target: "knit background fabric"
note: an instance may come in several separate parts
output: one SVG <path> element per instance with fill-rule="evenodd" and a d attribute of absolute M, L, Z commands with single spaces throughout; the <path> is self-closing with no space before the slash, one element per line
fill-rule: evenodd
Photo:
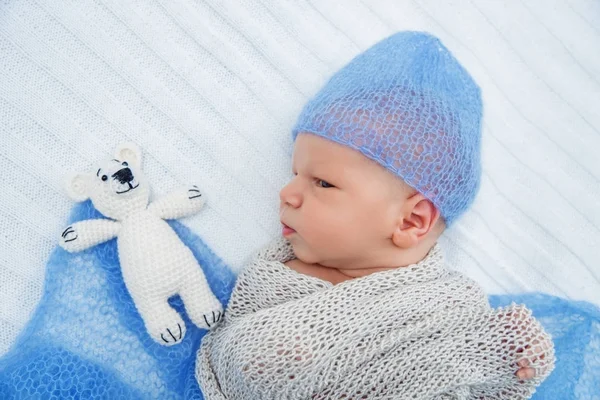
<path fill-rule="evenodd" d="M 584 393 L 599 393 L 598 382 L 585 373 L 586 368 L 598 365 L 598 317 L 578 300 L 600 305 L 600 212 L 600 171 L 596 149 L 600 148 L 600 52 L 600 4 L 589 0 L 508 2 L 392 1 L 191 1 L 97 1 L 3 0 L 0 7 L 0 295 L 0 354 L 7 352 L 47 300 L 44 280 L 56 280 L 51 271 L 61 272 L 68 261 L 56 255 L 56 243 L 73 207 L 63 189 L 66 172 L 87 170 L 98 158 L 110 157 L 117 143 L 136 142 L 147 154 L 144 168 L 156 198 L 190 182 L 197 182 L 207 195 L 207 206 L 199 215 L 181 221 L 237 274 L 251 254 L 279 234 L 277 190 L 292 176 L 289 167 L 292 145 L 291 130 L 303 106 L 335 72 L 363 50 L 399 30 L 427 31 L 439 37 L 480 85 L 485 106 L 482 141 L 482 178 L 480 192 L 471 209 L 441 238 L 450 265 L 479 282 L 487 292 L 507 295 L 535 291 L 564 298 L 540 297 L 536 304 L 563 339 L 563 354 L 557 344 L 558 365 L 553 375 L 574 398 L 589 399 Z M 62 340 L 78 340 L 79 331 L 64 329 Z M 48 303 L 43 310 L 62 312 L 57 303 Z M 121 284 L 117 276 L 108 283 Z M 70 273 L 87 270 L 73 267 Z"/>
<path fill-rule="evenodd" d="M 438 208 L 448 227 L 471 206 L 479 188 L 481 176 L 481 163 L 480 158 L 482 106 L 480 89 L 468 73 L 437 38 L 423 32 L 402 31 L 383 40 L 355 58 L 332 77 L 306 105 L 292 131 L 294 138 L 300 133 L 309 132 L 356 150 L 384 167 L 424 195 Z"/>

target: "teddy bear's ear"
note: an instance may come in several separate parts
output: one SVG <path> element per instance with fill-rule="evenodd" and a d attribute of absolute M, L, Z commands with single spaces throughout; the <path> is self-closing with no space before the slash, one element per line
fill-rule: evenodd
<path fill-rule="evenodd" d="M 87 200 L 89 197 L 88 190 L 89 192 L 88 183 L 90 178 L 88 174 L 71 174 L 67 179 L 66 185 L 66 189 L 68 194 L 74 201 L 81 202 Z"/>
<path fill-rule="evenodd" d="M 124 143 L 117 147 L 115 154 L 115 158 L 121 161 L 126 161 L 135 165 L 139 167 L 141 164 L 142 158 L 141 151 L 138 146 L 132 143 Z"/>

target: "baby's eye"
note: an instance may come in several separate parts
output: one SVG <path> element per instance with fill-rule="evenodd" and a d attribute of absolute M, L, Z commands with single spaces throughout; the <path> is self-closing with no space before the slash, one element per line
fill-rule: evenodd
<path fill-rule="evenodd" d="M 129 164 L 125 161 L 121 163 L 123 164 L 122 165 L 127 167 L 128 165 Z"/>
<path fill-rule="evenodd" d="M 325 188 L 332 188 L 335 186 L 321 179 L 318 179 L 317 182 L 318 186 Z"/>

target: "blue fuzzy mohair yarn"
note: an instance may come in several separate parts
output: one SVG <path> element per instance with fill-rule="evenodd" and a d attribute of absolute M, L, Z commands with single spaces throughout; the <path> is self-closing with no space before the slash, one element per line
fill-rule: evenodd
<path fill-rule="evenodd" d="M 481 173 L 480 154 L 482 107 L 480 89 L 469 74 L 439 40 L 430 34 L 419 32 L 400 32 L 378 43 L 358 56 L 333 76 L 304 108 L 293 130 L 294 139 L 302 132 L 312 133 L 357 150 L 382 165 L 425 196 L 437 207 L 448 226 L 470 207 L 478 191 Z"/>

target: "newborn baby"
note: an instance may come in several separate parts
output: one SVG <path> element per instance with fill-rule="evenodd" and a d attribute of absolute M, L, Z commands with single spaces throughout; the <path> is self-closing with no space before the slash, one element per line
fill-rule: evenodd
<path fill-rule="evenodd" d="M 282 237 L 263 250 L 239 276 L 222 322 L 204 337 L 197 359 L 196 376 L 206 399 L 527 399 L 553 368 L 554 358 L 551 340 L 526 308 L 514 305 L 503 309 L 491 309 L 482 290 L 471 279 L 447 268 L 437 238 L 471 205 L 479 187 L 481 98 L 478 86 L 438 39 L 424 33 L 401 32 L 372 47 L 336 74 L 304 109 L 294 129 L 293 180 L 280 191 Z"/>

